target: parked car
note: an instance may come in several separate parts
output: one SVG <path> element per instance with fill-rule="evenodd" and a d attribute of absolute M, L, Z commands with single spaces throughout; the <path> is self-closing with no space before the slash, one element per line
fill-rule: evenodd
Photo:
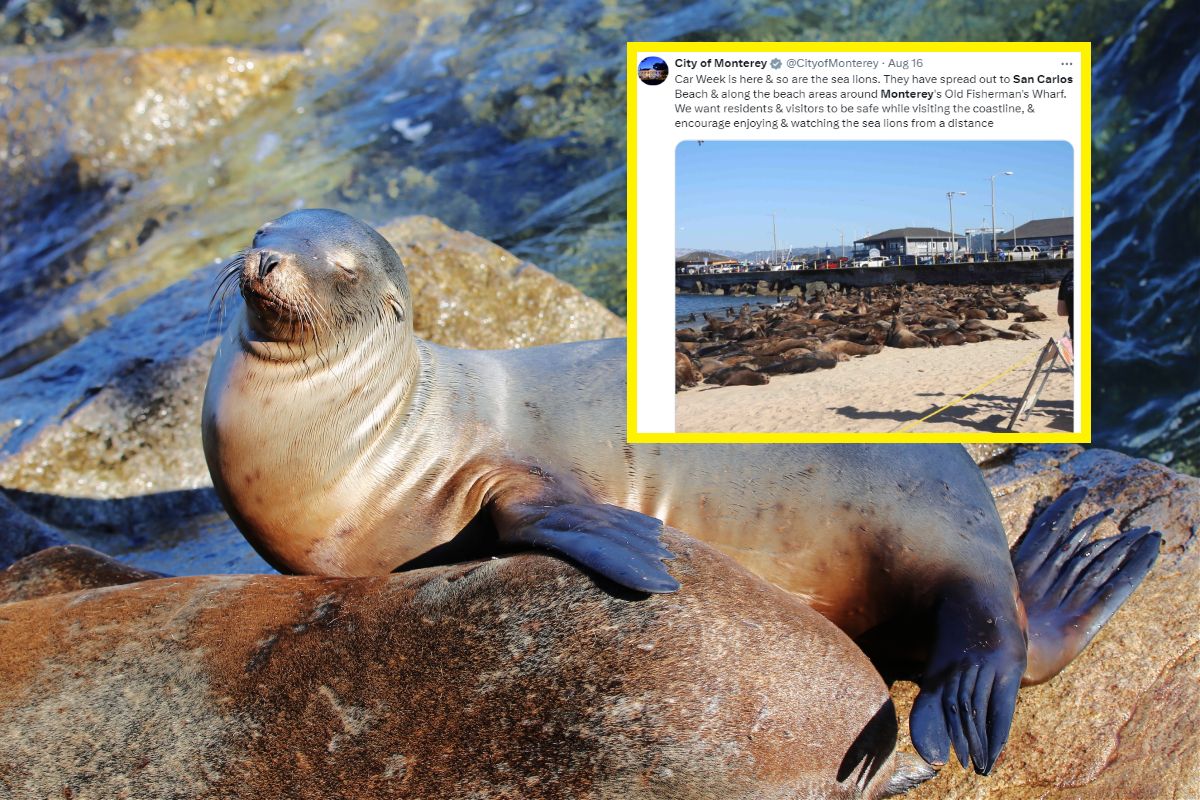
<path fill-rule="evenodd" d="M 1040 249 L 1036 246 L 1028 245 L 1018 245 L 1006 251 L 1006 259 L 1011 260 L 1033 260 L 1039 258 Z"/>
<path fill-rule="evenodd" d="M 854 261 L 852 266 L 857 268 L 886 267 L 889 263 L 889 258 L 882 256 L 874 256 Z"/>
<path fill-rule="evenodd" d="M 1038 258 L 1059 258 L 1074 259 L 1073 246 L 1069 246 L 1065 248 L 1059 247 L 1055 247 L 1039 253 Z"/>

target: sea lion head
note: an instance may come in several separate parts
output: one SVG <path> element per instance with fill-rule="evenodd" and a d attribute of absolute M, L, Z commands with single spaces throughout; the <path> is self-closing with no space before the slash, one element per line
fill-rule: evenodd
<path fill-rule="evenodd" d="M 229 263 L 222 278 L 223 285 L 237 284 L 245 301 L 247 320 L 255 335 L 269 341 L 297 344 L 315 341 L 318 346 L 341 339 L 353 329 L 379 324 L 393 326 L 402 334 L 412 333 L 411 300 L 404 267 L 398 254 L 384 237 L 360 219 L 328 208 L 296 210 L 263 225 L 255 233 L 251 245 Z"/>

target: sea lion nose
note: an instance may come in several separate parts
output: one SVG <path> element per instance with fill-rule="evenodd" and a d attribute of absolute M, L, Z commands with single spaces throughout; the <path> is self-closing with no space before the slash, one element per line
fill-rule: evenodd
<path fill-rule="evenodd" d="M 265 250 L 261 250 L 259 253 L 258 278 L 261 280 L 265 279 L 279 264 L 281 260 L 281 255 L 273 251 Z"/>

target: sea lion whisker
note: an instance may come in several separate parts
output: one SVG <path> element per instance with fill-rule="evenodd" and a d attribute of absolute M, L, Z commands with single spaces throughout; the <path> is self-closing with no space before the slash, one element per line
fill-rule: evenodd
<path fill-rule="evenodd" d="M 235 279 L 240 273 L 241 266 L 244 261 L 244 255 L 238 254 L 222 270 L 217 280 L 212 297 L 210 298 L 206 328 L 211 328 L 214 309 L 218 309 L 218 328 L 224 328 L 226 303 L 233 287 L 236 283 Z"/>

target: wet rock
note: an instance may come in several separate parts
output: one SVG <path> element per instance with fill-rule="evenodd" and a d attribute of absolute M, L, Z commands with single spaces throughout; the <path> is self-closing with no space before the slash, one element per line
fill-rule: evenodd
<path fill-rule="evenodd" d="M 28 187 L 56 183 L 68 172 L 82 186 L 96 185 L 122 173 L 141 174 L 179 148 L 215 133 L 283 81 L 302 58 L 299 54 L 238 50 L 221 47 L 166 47 L 143 50 L 109 49 L 60 54 L 0 58 L 0 168 L 6 186 Z M 3 203 L 21 199 L 6 191 Z"/>
<path fill-rule="evenodd" d="M 7 565 L 16 560 L 43 549 L 63 544 L 67 541 L 60 531 L 11 502 L 7 493 L 0 491 L 0 567 Z"/>
<path fill-rule="evenodd" d="M 999 798 L 1006 800 L 1041 798 L 1200 797 L 1200 742 L 1195 733 L 1200 726 L 1200 546 L 1200 480 L 1176 474 L 1156 464 L 1107 451 L 1068 446 L 1013 449 L 1008 459 L 984 471 L 1011 541 L 1024 530 L 1035 513 L 1075 483 L 1086 485 L 1090 495 L 1078 514 L 1079 519 L 1111 506 L 1117 512 L 1100 526 L 1098 538 L 1147 524 L 1165 535 L 1161 554 L 1151 573 L 1081 655 L 1049 683 L 1021 690 L 1011 737 L 992 776 L 984 779 L 951 765 L 936 778 L 908 796 L 914 798 Z M 905 717 L 915 692 L 913 686 L 897 684 L 892 691 Z"/>
<path fill-rule="evenodd" d="M 414 328 L 420 337 L 445 344 L 483 349 L 512 348 L 625 335 L 625 322 L 580 291 L 479 236 L 454 230 L 430 216 L 404 217 L 379 227 L 380 232 L 396 247 L 405 264 L 414 300 Z"/>
<path fill-rule="evenodd" d="M 984 465 L 990 462 L 1000 459 L 1006 454 L 1014 449 L 1015 445 L 993 444 L 973 444 L 969 443 L 963 445 L 976 463 L 980 465 Z"/>
<path fill-rule="evenodd" d="M 216 345 L 207 305 L 213 279 L 202 272 L 164 291 L 57 356 L 0 382 L 0 417 L 9 429 L 0 437 L 0 484 L 11 488 L 70 497 L 110 498 L 196 488 L 209 484 L 200 441 L 199 418 L 203 389 Z"/>
<path fill-rule="evenodd" d="M 150 298 L 133 311 L 56 356 L 0 383 L 0 485 L 30 491 L 77 497 L 121 497 L 204 487 L 210 484 L 200 442 L 199 413 L 208 372 L 217 344 L 213 337 L 222 314 L 209 306 L 217 269 L 210 267 Z M 414 323 L 419 335 L 445 345 L 478 348 L 506 348 L 624 335 L 624 322 L 574 288 L 479 237 L 454 230 L 428 217 L 399 218 L 380 228 L 406 260 L 415 301 Z"/>
<path fill-rule="evenodd" d="M 256 576 L 164 579 L 5 604 L 0 642 L 0 781 L 17 795 L 188 798 L 602 798 L 721 798 L 848 797 L 864 757 L 878 756 L 865 797 L 876 797 L 897 766 L 890 753 L 895 727 L 885 685 L 855 646 L 820 616 L 699 543 L 668 531 L 682 592 L 645 598 L 615 597 L 561 559 L 531 554 L 381 577 L 356 579 Z"/>
<path fill-rule="evenodd" d="M 28 600 L 87 589 L 126 584 L 163 577 L 157 573 L 128 566 L 90 548 L 76 545 L 49 547 L 21 559 L 0 573 L 0 604 Z"/>
<path fill-rule="evenodd" d="M 121 24 L 133 23 L 147 7 L 156 4 L 168 5 L 174 0 L 87 0 L 83 3 L 76 0 L 35 0 L 7 4 L 0 22 L 0 43 L 29 45 L 59 41 L 85 31 L 93 35 Z M 212 0 L 205 3 L 192 3 L 193 10 L 202 5 L 211 5 Z"/>
<path fill-rule="evenodd" d="M 210 202 L 236 214 L 236 201 L 197 194 L 217 190 L 232 170 L 253 175 L 228 150 L 251 147 L 232 133 L 259 124 L 285 125 L 291 74 L 302 55 L 213 47 L 165 47 L 139 51 L 124 49 L 89 50 L 76 53 L 0 58 L 0 219 L 0 376 L 8 376 L 50 356 L 179 279 L 209 256 L 195 257 L 206 241 L 218 247 L 230 224 L 205 207 Z M 247 187 L 260 203 L 274 202 L 271 194 Z"/>

